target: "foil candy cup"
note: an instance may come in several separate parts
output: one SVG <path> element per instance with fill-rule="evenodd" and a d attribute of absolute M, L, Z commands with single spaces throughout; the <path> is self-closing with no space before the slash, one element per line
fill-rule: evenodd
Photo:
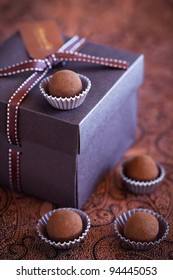
<path fill-rule="evenodd" d="M 72 208 L 59 208 L 48 212 L 40 218 L 37 224 L 37 230 L 38 234 L 42 240 L 49 244 L 58 249 L 70 249 L 77 245 L 82 241 L 83 241 L 87 234 L 88 234 L 90 227 L 90 219 L 87 214 L 82 211 L 78 209 Z M 58 210 L 70 210 L 75 212 L 80 215 L 81 218 L 83 223 L 83 233 L 77 238 L 73 240 L 71 240 L 67 242 L 56 242 L 49 238 L 46 227 L 47 227 L 47 223 L 49 219 L 53 212 L 57 211 Z"/>
<path fill-rule="evenodd" d="M 155 246 L 155 245 L 159 245 L 166 237 L 169 231 L 169 227 L 168 223 L 163 216 L 162 216 L 155 212 L 151 210 L 139 208 L 137 209 L 132 209 L 127 211 L 123 213 L 115 219 L 114 223 L 114 227 L 116 235 L 119 237 L 122 242 L 123 247 L 127 248 L 131 248 L 135 250 L 148 250 Z M 157 238 L 157 240 L 149 242 L 138 242 L 132 241 L 124 237 L 123 233 L 124 227 L 125 224 L 130 217 L 137 212 L 145 212 L 149 213 L 153 215 L 157 218 L 159 225 L 159 232 Z"/>
<path fill-rule="evenodd" d="M 124 185 L 132 192 L 138 194 L 148 194 L 154 191 L 160 184 L 163 180 L 165 176 L 165 172 L 164 168 L 161 164 L 157 163 L 158 168 L 159 170 L 159 174 L 157 178 L 153 180 L 147 181 L 138 181 L 131 179 L 126 176 L 124 172 L 124 168 L 127 162 L 121 166 L 120 172 L 120 176 Z"/>
<path fill-rule="evenodd" d="M 44 97 L 45 97 L 49 104 L 53 106 L 54 108 L 62 110 L 68 110 L 76 108 L 82 104 L 86 97 L 91 87 L 91 82 L 86 76 L 79 74 L 78 74 L 82 82 L 83 89 L 81 93 L 80 94 L 73 97 L 57 97 L 50 95 L 48 89 L 48 85 L 49 81 L 52 76 L 47 77 L 41 81 L 40 86 L 39 84 L 40 91 Z"/>

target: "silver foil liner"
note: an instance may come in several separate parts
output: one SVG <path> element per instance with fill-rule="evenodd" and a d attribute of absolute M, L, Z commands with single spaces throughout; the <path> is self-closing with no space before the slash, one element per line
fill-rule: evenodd
<path fill-rule="evenodd" d="M 40 218 L 37 224 L 37 230 L 38 234 L 42 240 L 58 249 L 68 249 L 72 248 L 77 245 L 82 241 L 83 241 L 87 234 L 88 234 L 90 227 L 90 219 L 87 214 L 82 211 L 78 209 L 72 208 L 59 208 L 48 212 Z M 47 223 L 50 217 L 53 213 L 54 212 L 58 210 L 71 210 L 75 212 L 80 215 L 81 218 L 83 223 L 83 233 L 77 238 L 73 240 L 71 240 L 67 242 L 57 242 L 50 239 L 47 232 Z"/>
<path fill-rule="evenodd" d="M 55 97 L 49 94 L 48 87 L 49 81 L 52 76 L 47 77 L 41 81 L 39 87 L 42 94 L 46 99 L 49 103 L 51 105 L 55 108 L 62 110 L 68 110 L 76 108 L 82 104 L 86 97 L 91 87 L 91 82 L 86 76 L 79 74 L 78 74 L 82 82 L 83 89 L 81 93 L 80 94 L 73 97 Z"/>
<path fill-rule="evenodd" d="M 138 181 L 131 179 L 126 176 L 124 172 L 124 168 L 127 163 L 127 162 L 121 166 L 120 173 L 121 178 L 124 185 L 132 192 L 138 194 L 148 194 L 154 191 L 160 184 L 163 180 L 165 176 L 165 171 L 163 166 L 158 163 L 157 164 L 159 170 L 159 174 L 157 178 L 153 180 L 147 181 Z"/>
<path fill-rule="evenodd" d="M 153 246 L 158 245 L 159 245 L 161 241 L 163 241 L 166 237 L 169 231 L 169 227 L 168 223 L 163 216 L 162 216 L 155 212 L 151 210 L 139 208 L 137 209 L 132 209 L 127 211 L 123 213 L 115 219 L 114 223 L 114 227 L 116 235 L 119 237 L 122 242 L 123 247 L 127 248 L 131 248 L 135 250 L 148 250 L 152 248 Z M 123 233 L 124 229 L 124 226 L 128 219 L 136 212 L 145 212 L 149 213 L 153 215 L 157 218 L 159 225 L 159 232 L 156 240 L 151 242 L 138 242 L 132 241 L 124 237 Z"/>

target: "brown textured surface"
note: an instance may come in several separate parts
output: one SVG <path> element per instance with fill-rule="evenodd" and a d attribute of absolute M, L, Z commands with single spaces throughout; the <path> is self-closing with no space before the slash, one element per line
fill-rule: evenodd
<path fill-rule="evenodd" d="M 55 211 L 50 217 L 47 224 L 46 229 L 47 227 L 47 232 L 50 238 L 55 241 L 62 242 L 68 242 L 69 240 L 73 240 L 78 237 L 82 234 L 83 228 L 82 220 L 78 213 L 73 212 L 75 211 L 67 210 L 61 210 L 59 211 Z"/>
<path fill-rule="evenodd" d="M 60 70 L 62 71 L 57 71 L 51 78 L 49 82 L 49 94 L 53 95 L 51 96 L 62 97 L 73 97 L 76 95 L 80 95 L 78 94 L 82 92 L 82 82 L 79 76 L 74 72 L 70 70 Z"/>
<path fill-rule="evenodd" d="M 138 155 L 129 160 L 125 166 L 124 171 L 127 177 L 128 177 L 137 181 L 148 181 L 156 179 L 159 175 L 159 170 L 156 164 L 154 159 L 149 155 Z"/>
<path fill-rule="evenodd" d="M 77 248 L 67 251 L 59 251 L 47 245 L 38 238 L 35 227 L 40 216 L 54 207 L 52 204 L 38 200 L 34 198 L 12 192 L 2 187 L 0 189 L 0 259 L 173 259 L 173 143 L 172 75 L 173 69 L 173 38 L 172 34 L 173 16 L 173 0 L 142 1 L 134 0 L 125 1 L 117 0 L 82 1 L 78 0 L 73 1 L 67 0 L 62 1 L 54 0 L 44 1 L 24 0 L 20 2 L 5 0 L 0 0 L 0 42 L 10 36 L 17 28 L 18 22 L 22 20 L 46 18 L 52 17 L 57 19 L 63 33 L 70 35 L 78 34 L 96 42 L 101 43 L 135 52 L 144 53 L 145 57 L 145 81 L 139 93 L 139 113 L 136 144 L 126 153 L 123 158 L 141 153 L 148 153 L 165 166 L 166 172 L 166 177 L 160 188 L 150 195 L 134 195 L 125 191 L 121 186 L 118 174 L 118 167 L 111 171 L 97 189 L 84 208 L 91 218 L 92 227 L 84 243 Z M 122 249 L 120 242 L 114 237 L 113 221 L 116 216 L 126 210 L 136 207 L 142 207 L 156 211 L 168 219 L 170 230 L 166 240 L 159 246 L 148 251 L 140 252 Z"/>
<path fill-rule="evenodd" d="M 143 212 L 137 212 L 131 216 L 126 222 L 124 226 L 123 234 L 126 238 L 132 240 L 130 241 L 143 242 L 148 242 L 157 240 L 157 238 L 159 231 L 159 223 L 156 217 L 153 215 L 149 213 Z"/>

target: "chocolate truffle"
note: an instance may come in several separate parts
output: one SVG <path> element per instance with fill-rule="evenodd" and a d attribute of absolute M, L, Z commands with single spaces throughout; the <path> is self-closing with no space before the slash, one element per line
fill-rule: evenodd
<path fill-rule="evenodd" d="M 70 70 L 60 70 L 62 71 L 58 71 L 51 76 L 49 83 L 49 92 L 52 96 L 61 97 L 74 97 L 75 95 L 79 95 L 82 91 L 82 83 L 80 77 L 74 72 Z"/>
<path fill-rule="evenodd" d="M 55 241 L 60 242 L 67 242 L 74 239 L 79 237 L 82 233 L 83 229 L 83 225 L 81 217 L 75 212 L 71 210 L 65 209 L 61 209 L 54 212 L 53 213 L 48 221 L 47 226 L 47 232 L 50 238 Z"/>
<path fill-rule="evenodd" d="M 147 155 L 138 155 L 129 161 L 125 166 L 124 172 L 126 176 L 134 180 L 141 181 L 148 181 L 153 180 L 157 178 L 159 174 L 159 170 L 155 162 L 151 156 Z"/>
<path fill-rule="evenodd" d="M 141 242 L 146 242 L 155 241 L 157 237 L 159 230 L 159 224 L 157 218 L 153 215 L 149 213 L 145 212 L 137 212 L 131 216 L 127 221 L 125 224 L 124 229 L 124 236 L 132 241 Z"/>

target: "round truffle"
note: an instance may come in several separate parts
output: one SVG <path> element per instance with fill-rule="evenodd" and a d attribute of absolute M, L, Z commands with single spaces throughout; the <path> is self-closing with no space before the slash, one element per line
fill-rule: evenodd
<path fill-rule="evenodd" d="M 63 209 L 65 210 L 61 209 L 54 212 L 53 213 L 48 221 L 47 226 L 47 232 L 50 238 L 55 241 L 60 242 L 67 242 L 74 239 L 79 237 L 82 233 L 83 229 L 83 225 L 82 220 L 78 213 L 75 212 L 71 210 Z"/>
<path fill-rule="evenodd" d="M 157 178 L 159 174 L 159 170 L 155 162 L 151 156 L 147 155 L 138 155 L 129 161 L 125 166 L 125 167 L 124 171 L 126 176 L 134 180 L 141 181 L 148 181 L 153 180 Z"/>
<path fill-rule="evenodd" d="M 80 77 L 74 72 L 70 70 L 60 70 L 62 71 L 58 71 L 51 76 L 49 83 L 49 92 L 52 96 L 61 97 L 74 97 L 75 95 L 79 95 L 82 91 L 82 83 Z"/>
<path fill-rule="evenodd" d="M 157 218 L 153 215 L 149 213 L 145 212 L 137 212 L 131 216 L 127 221 L 125 224 L 124 229 L 124 236 L 132 241 L 141 242 L 146 242 L 155 241 L 157 237 L 159 230 L 159 224 Z"/>

